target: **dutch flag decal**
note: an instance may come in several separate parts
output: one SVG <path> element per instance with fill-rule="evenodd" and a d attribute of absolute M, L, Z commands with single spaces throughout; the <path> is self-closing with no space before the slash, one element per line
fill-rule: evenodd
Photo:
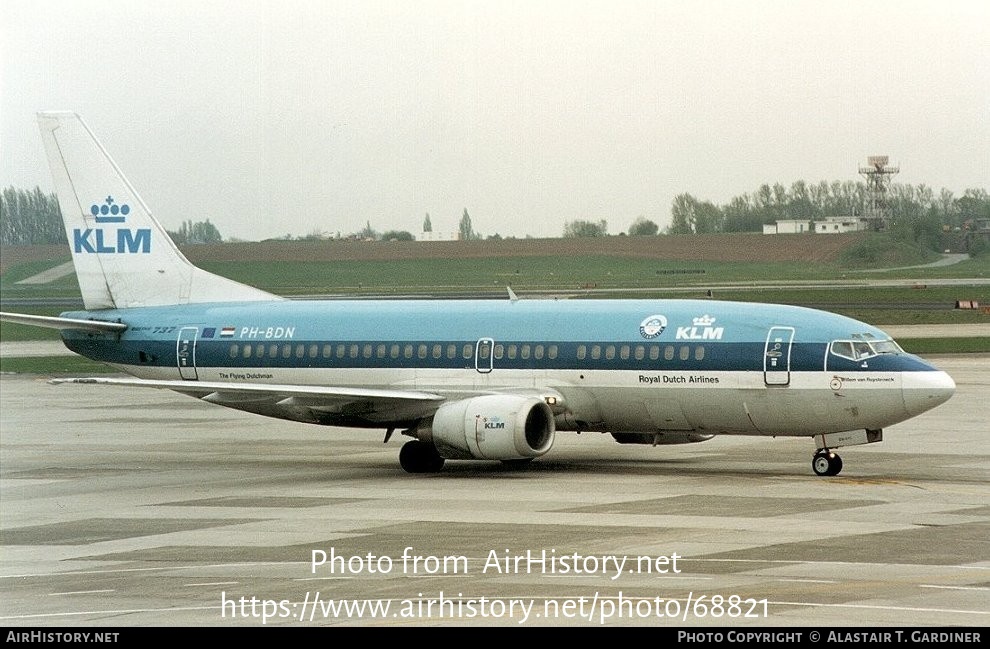
<path fill-rule="evenodd" d="M 222 337 L 233 337 L 235 333 L 236 328 L 232 326 L 222 327 L 220 335 Z"/>

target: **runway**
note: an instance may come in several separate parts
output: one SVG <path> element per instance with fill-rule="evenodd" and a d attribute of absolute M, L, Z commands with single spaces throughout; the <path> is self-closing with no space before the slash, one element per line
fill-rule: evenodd
<path fill-rule="evenodd" d="M 990 620 L 990 442 L 986 430 L 990 359 L 986 356 L 944 356 L 933 360 L 956 379 L 958 392 L 946 405 L 885 431 L 883 443 L 842 449 L 844 470 L 838 478 L 817 478 L 809 467 L 814 444 L 804 439 L 720 438 L 694 446 L 620 446 L 604 435 L 560 433 L 551 452 L 522 471 L 486 463 L 449 463 L 439 475 L 408 475 L 398 465 L 399 435 L 383 446 L 381 432 L 323 428 L 251 416 L 167 392 L 79 385 L 53 387 L 39 377 L 0 375 L 0 624 L 7 626 L 445 626 L 653 626 L 680 627 L 987 626 Z"/>

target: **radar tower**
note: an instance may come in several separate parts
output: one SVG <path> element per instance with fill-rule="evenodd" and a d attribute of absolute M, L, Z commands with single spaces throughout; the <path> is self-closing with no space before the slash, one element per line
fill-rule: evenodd
<path fill-rule="evenodd" d="M 899 171 L 899 167 L 888 165 L 889 157 L 886 155 L 868 156 L 867 166 L 859 166 L 859 173 L 867 182 L 867 201 L 865 217 L 869 223 L 871 228 L 878 231 L 885 230 L 891 221 L 892 216 L 888 199 L 889 192 L 892 179 Z"/>

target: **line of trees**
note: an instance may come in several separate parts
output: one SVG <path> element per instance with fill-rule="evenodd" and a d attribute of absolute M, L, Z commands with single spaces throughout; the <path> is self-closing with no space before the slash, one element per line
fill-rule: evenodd
<path fill-rule="evenodd" d="M 683 192 L 674 198 L 671 208 L 671 224 L 665 231 L 670 234 L 760 232 L 763 225 L 786 219 L 820 220 L 832 216 L 861 216 L 866 214 L 869 197 L 865 183 L 852 181 L 810 184 L 800 179 L 788 188 L 779 183 L 761 185 L 755 192 L 742 194 L 721 206 Z M 938 192 L 925 185 L 894 184 L 887 197 L 893 228 L 914 241 L 936 248 L 943 229 L 962 229 L 976 219 L 990 219 L 990 193 L 985 189 L 967 189 L 959 198 L 944 187 Z M 7 186 L 0 194 L 0 244 L 11 245 L 66 243 L 56 194 L 45 194 L 37 187 L 30 191 Z M 208 219 L 202 222 L 187 221 L 169 234 L 178 245 L 222 242 L 224 237 Z M 602 237 L 608 234 L 607 221 L 576 220 L 565 223 L 563 237 Z M 358 234 L 361 238 L 411 240 L 413 235 L 404 231 L 391 230 L 381 235 L 372 229 L 369 221 L 365 230 Z M 656 223 L 639 216 L 628 229 L 632 236 L 655 235 L 660 231 Z M 466 208 L 459 223 L 459 233 L 462 241 L 483 238 L 473 228 Z M 299 239 L 329 238 L 318 232 Z M 432 227 L 427 213 L 424 223 L 424 231 Z"/>
<path fill-rule="evenodd" d="M 0 194 L 0 245 L 32 245 L 68 243 L 56 194 L 43 192 L 38 186 L 30 191 L 7 186 Z M 224 239 L 218 230 L 208 219 L 200 222 L 184 221 L 177 231 L 168 231 L 169 235 L 177 245 L 213 243 L 221 243 Z"/>
<path fill-rule="evenodd" d="M 167 231 L 170 238 L 178 245 L 222 243 L 223 238 L 218 230 L 208 219 L 200 222 L 185 221 L 181 224 L 180 229 L 176 231 Z"/>
<path fill-rule="evenodd" d="M 674 234 L 762 231 L 762 225 L 785 219 L 819 220 L 834 216 L 866 216 L 869 197 L 865 183 L 853 181 L 809 184 L 802 180 L 794 182 L 789 189 L 781 184 L 764 184 L 754 193 L 736 196 L 724 205 L 719 206 L 686 193 L 675 197 L 671 210 L 671 224 L 667 232 Z M 945 225 L 950 229 L 961 228 L 970 220 L 990 218 L 990 194 L 984 189 L 967 189 L 959 198 L 945 188 L 937 192 L 925 185 L 893 184 L 886 198 L 893 225 L 921 231 L 941 232 Z"/>
<path fill-rule="evenodd" d="M 0 194 L 0 244 L 11 245 L 54 244 L 67 242 L 65 231 L 61 218 L 57 199 L 54 193 L 44 193 L 38 187 L 30 191 L 7 186 Z"/>

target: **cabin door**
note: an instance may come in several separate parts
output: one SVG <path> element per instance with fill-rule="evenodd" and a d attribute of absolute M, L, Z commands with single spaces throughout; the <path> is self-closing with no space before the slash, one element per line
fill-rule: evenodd
<path fill-rule="evenodd" d="M 790 367 L 792 343 L 795 332 L 793 327 L 774 326 L 770 329 L 766 340 L 764 358 L 764 367 L 765 385 L 770 386 L 788 386 L 790 382 Z"/>
<path fill-rule="evenodd" d="M 178 367 L 181 379 L 186 380 L 198 380 L 195 357 L 198 327 L 184 327 L 179 330 L 176 352 Z"/>

